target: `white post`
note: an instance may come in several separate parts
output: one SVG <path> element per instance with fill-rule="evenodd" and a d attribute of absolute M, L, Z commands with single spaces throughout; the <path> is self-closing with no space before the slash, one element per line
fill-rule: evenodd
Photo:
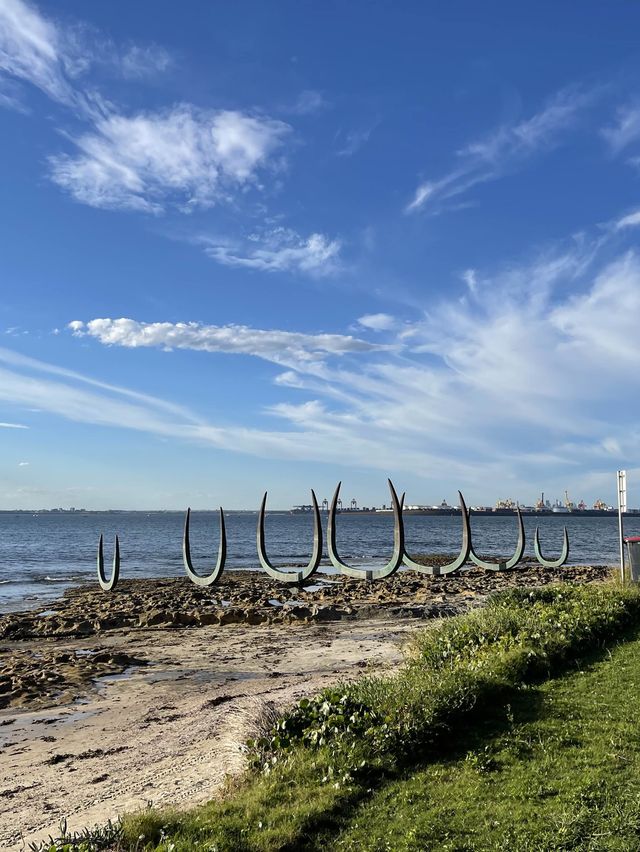
<path fill-rule="evenodd" d="M 620 567 L 621 575 L 621 581 L 624 582 L 625 574 L 624 545 L 623 516 L 623 512 L 627 512 L 627 497 L 626 474 L 626 470 L 617 470 L 618 505 L 619 533 Z"/>

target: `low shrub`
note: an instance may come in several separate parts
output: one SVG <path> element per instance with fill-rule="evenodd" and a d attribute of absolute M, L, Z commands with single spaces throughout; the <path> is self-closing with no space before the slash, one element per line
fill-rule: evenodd
<path fill-rule="evenodd" d="M 332 772 L 319 760 L 321 779 L 333 781 L 338 774 L 348 778 L 382 770 L 389 771 L 434 747 L 443 732 L 450 729 L 458 717 L 497 699 L 501 693 L 548 675 L 605 640 L 613 639 L 640 616 L 640 594 L 636 589 L 610 584 L 584 586 L 562 585 L 532 590 L 510 590 L 494 596 L 484 609 L 444 621 L 415 635 L 406 664 L 397 676 L 370 677 L 327 689 L 312 699 L 303 699 L 280 719 L 271 732 L 260 740 L 249 743 L 251 764 L 267 773 L 301 747 L 326 752 Z"/>

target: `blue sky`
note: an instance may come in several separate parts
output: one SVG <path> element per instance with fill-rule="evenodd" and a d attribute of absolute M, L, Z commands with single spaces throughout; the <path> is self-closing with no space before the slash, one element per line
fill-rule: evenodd
<path fill-rule="evenodd" d="M 132 4 L 0 1 L 0 507 L 82 506 L 96 508 L 256 507 L 265 488 L 275 508 L 306 501 L 309 487 L 328 498 L 340 478 L 346 500 L 385 503 L 387 474 L 412 502 L 453 501 L 459 487 L 472 504 L 509 496 L 531 503 L 539 494 L 614 501 L 616 468 L 628 468 L 631 504 L 640 503 L 640 403 L 640 61 L 638 4 L 350 2 L 192 2 L 186 7 L 144 0 Z"/>

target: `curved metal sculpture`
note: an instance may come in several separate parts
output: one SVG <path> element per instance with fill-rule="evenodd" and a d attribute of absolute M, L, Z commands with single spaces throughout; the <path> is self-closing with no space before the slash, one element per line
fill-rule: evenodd
<path fill-rule="evenodd" d="M 394 519 L 394 547 L 392 557 L 386 565 L 379 568 L 369 569 L 361 569 L 350 566 L 341 559 L 338 553 L 336 543 L 336 511 L 341 486 L 341 482 L 338 483 L 331 502 L 327 524 L 328 554 L 331 562 L 336 569 L 348 576 L 358 579 L 365 579 L 370 581 L 387 577 L 396 572 L 402 563 L 404 554 L 404 527 L 402 515 L 402 510 L 405 494 L 399 499 L 390 478 L 388 482 L 392 500 Z"/>
<path fill-rule="evenodd" d="M 514 554 L 510 559 L 497 562 L 488 562 L 481 559 L 475 553 L 472 541 L 471 544 L 469 558 L 474 564 L 487 570 L 500 571 L 511 569 L 519 563 L 524 553 L 526 543 L 524 525 L 521 513 L 519 507 L 516 508 L 518 528 L 518 540 Z"/>
<path fill-rule="evenodd" d="M 443 566 L 430 566 L 421 564 L 416 562 L 410 558 L 405 549 L 403 556 L 403 564 L 407 567 L 418 572 L 435 576 L 448 574 L 458 570 L 468 560 L 471 550 L 471 537 L 469 517 L 468 511 L 462 493 L 458 491 L 460 504 L 462 523 L 462 545 L 458 556 L 454 561 Z"/>
<path fill-rule="evenodd" d="M 296 583 L 300 584 L 307 580 L 319 567 L 322 556 L 322 528 L 319 508 L 315 493 L 311 488 L 311 492 L 314 520 L 314 531 L 312 555 L 308 564 L 305 568 L 297 571 L 281 570 L 275 567 L 270 561 L 266 552 L 264 523 L 266 508 L 267 492 L 264 494 L 260 510 L 257 529 L 257 550 L 260 563 L 266 572 L 274 578 L 286 583 Z"/>
<path fill-rule="evenodd" d="M 555 568 L 563 566 L 569 557 L 569 539 L 566 526 L 565 525 L 563 536 L 563 547 L 560 557 L 556 560 L 549 560 L 544 558 L 541 551 L 539 539 L 539 528 L 536 527 L 534 539 L 534 549 L 536 558 L 542 566 L 550 568 Z"/>
<path fill-rule="evenodd" d="M 221 506 L 219 510 L 220 528 L 220 536 L 217 561 L 216 565 L 212 572 L 208 575 L 204 576 L 197 574 L 194 569 L 191 558 L 189 528 L 190 530 L 190 508 L 187 509 L 184 528 L 182 552 L 183 552 L 183 562 L 188 578 L 197 585 L 205 587 L 214 584 L 220 576 L 224 568 L 227 551 L 227 546 L 226 533 L 223 509 Z"/>
<path fill-rule="evenodd" d="M 104 591 L 112 591 L 116 586 L 119 578 L 120 566 L 120 559 L 119 540 L 116 534 L 115 541 L 113 561 L 111 576 L 109 580 L 107 580 L 104 569 L 103 534 L 100 535 L 97 556 L 97 572 L 99 584 Z"/>

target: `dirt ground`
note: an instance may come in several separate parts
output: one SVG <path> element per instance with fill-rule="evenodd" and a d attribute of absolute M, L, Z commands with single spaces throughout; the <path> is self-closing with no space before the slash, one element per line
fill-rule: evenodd
<path fill-rule="evenodd" d="M 56 649 L 74 652 L 116 646 L 118 651 L 146 661 L 146 665 L 99 678 L 83 698 L 42 711 L 0 711 L 0 848 L 8 850 L 26 849 L 29 843 L 55 833 L 63 816 L 74 831 L 112 819 L 123 813 L 145 807 L 147 803 L 189 805 L 210 799 L 226 774 L 241 770 L 243 762 L 242 743 L 251 735 L 266 703 L 284 707 L 336 680 L 360 675 L 370 664 L 378 671 L 399 664 L 403 640 L 416 625 L 416 620 L 401 619 L 305 625 L 301 624 L 144 631 L 123 635 L 56 641 Z"/>

